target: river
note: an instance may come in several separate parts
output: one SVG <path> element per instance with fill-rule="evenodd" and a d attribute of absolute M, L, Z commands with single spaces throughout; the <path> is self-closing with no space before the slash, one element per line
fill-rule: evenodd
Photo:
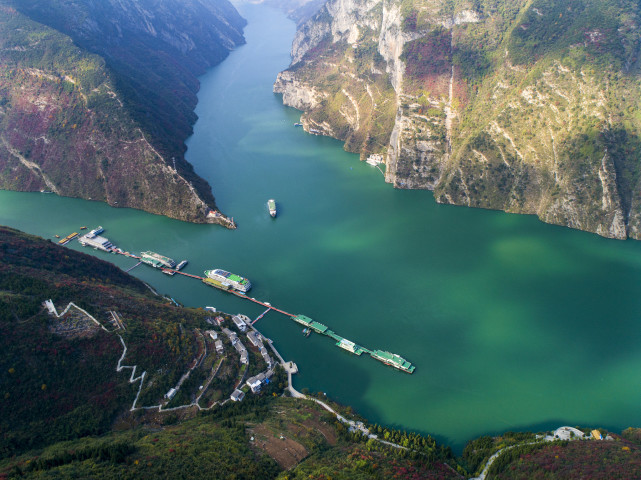
<path fill-rule="evenodd" d="M 349 405 L 374 422 L 430 434 L 459 450 L 466 441 L 479 435 L 510 430 L 550 428 L 561 424 L 608 427 L 617 430 L 639 423 L 641 331 L 638 325 L 641 308 L 641 242 L 616 241 L 539 222 L 537 218 L 436 204 L 430 192 L 396 190 L 384 182 L 381 172 L 342 150 L 340 141 L 308 134 L 293 126 L 300 113 L 284 106 L 271 89 L 277 72 L 287 67 L 295 25 L 278 11 L 256 4 L 239 7 L 249 22 L 245 32 L 247 43 L 201 78 L 196 128 L 188 143 L 187 158 L 211 184 L 219 207 L 240 225 L 234 232 L 212 225 L 193 225 L 129 209 L 114 209 L 100 203 L 41 194 L 0 191 L 0 223 L 49 238 L 77 231 L 80 225 L 105 226 L 105 236 L 130 253 L 150 249 L 179 260 L 188 259 L 187 273 L 201 274 L 206 268 L 221 267 L 248 277 L 254 285 L 251 295 L 293 313 L 304 313 L 357 343 L 398 353 L 417 366 L 413 376 L 387 367 L 365 355 L 359 358 L 341 350 L 326 336 L 303 337 L 299 325 L 272 311 L 256 324 L 286 357 L 300 365 L 295 387 L 325 392 L 331 398 Z M 265 309 L 183 277 L 169 277 L 143 265 L 130 272 L 188 306 L 212 305 L 231 313 L 243 312 L 254 318 Z M 133 260 L 92 250 L 82 250 L 128 269 Z M 278 200 L 279 216 L 271 220 L 265 204 L 270 197 Z M 83 249 L 75 241 L 68 248 Z"/>

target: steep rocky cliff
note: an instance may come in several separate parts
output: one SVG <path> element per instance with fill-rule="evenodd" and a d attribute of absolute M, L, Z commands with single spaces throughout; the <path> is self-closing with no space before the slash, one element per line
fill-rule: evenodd
<path fill-rule="evenodd" d="M 45 189 L 64 195 L 105 201 L 112 205 L 133 207 L 187 221 L 217 223 L 233 227 L 229 219 L 217 211 L 210 187 L 184 159 L 185 141 L 192 131 L 198 86 L 197 76 L 222 60 L 235 45 L 243 42 L 242 31 L 245 22 L 227 0 L 144 0 L 140 1 L 0 0 L 0 68 L 3 74 L 0 83 L 0 186 L 7 189 L 26 190 Z"/>
<path fill-rule="evenodd" d="M 303 120 L 306 130 L 341 138 L 349 151 L 360 152 L 362 157 L 380 153 L 386 162 L 386 180 L 399 188 L 433 189 L 436 201 L 538 215 L 543 221 L 598 233 L 609 238 L 641 238 L 640 147 L 639 78 L 639 2 L 624 0 L 363 0 L 332 0 L 312 19 L 300 27 L 293 44 L 291 68 L 280 74 L 274 87 L 285 103 L 305 111 Z"/>

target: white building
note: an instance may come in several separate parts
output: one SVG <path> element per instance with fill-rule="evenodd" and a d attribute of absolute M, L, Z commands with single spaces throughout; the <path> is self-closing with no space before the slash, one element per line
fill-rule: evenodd
<path fill-rule="evenodd" d="M 52 300 L 50 298 L 49 300 L 45 300 L 44 303 L 45 306 L 48 310 L 50 315 L 56 315 L 57 317 L 57 311 Z"/>
<path fill-rule="evenodd" d="M 89 237 L 89 233 L 79 238 L 79 243 L 84 246 L 88 246 L 108 252 L 115 248 L 115 247 L 107 238 L 99 236 Z"/>
<path fill-rule="evenodd" d="M 232 401 L 239 402 L 243 400 L 245 395 L 244 392 L 236 388 L 230 397 Z"/>
<path fill-rule="evenodd" d="M 239 340 L 237 334 L 234 332 L 233 332 L 226 327 L 222 329 L 226 336 L 227 335 L 234 347 Z"/>
<path fill-rule="evenodd" d="M 253 330 L 246 334 L 249 340 L 253 345 L 257 347 L 261 347 L 263 344 L 259 334 Z"/>
<path fill-rule="evenodd" d="M 257 393 L 261 390 L 262 382 L 254 377 L 253 377 L 249 379 L 248 378 L 247 384 L 250 388 L 253 393 Z"/>
<path fill-rule="evenodd" d="M 265 382 L 267 377 L 265 373 L 259 373 L 258 375 L 249 378 L 246 383 L 250 388 L 253 393 L 258 393 L 261 389 L 262 386 Z"/>
<path fill-rule="evenodd" d="M 241 332 L 245 332 L 247 329 L 247 324 L 241 319 L 239 315 L 232 316 L 232 320 L 236 326 Z"/>

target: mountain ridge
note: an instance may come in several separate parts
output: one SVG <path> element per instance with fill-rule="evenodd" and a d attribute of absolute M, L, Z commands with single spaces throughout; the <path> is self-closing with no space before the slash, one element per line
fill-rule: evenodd
<path fill-rule="evenodd" d="M 8 189 L 53 191 L 62 195 L 104 201 L 113 206 L 137 208 L 187 221 L 234 226 L 233 222 L 218 211 L 209 184 L 196 174 L 184 157 L 186 139 L 192 132 L 199 74 L 224 59 L 233 47 L 243 42 L 242 31 L 245 22 L 227 0 L 191 0 L 178 6 L 174 0 L 147 0 L 141 3 L 121 2 L 87 2 L 80 4 L 71 0 L 2 0 L 3 43 L 0 58 L 4 81 L 1 86 L 0 146 L 1 186 Z"/>
<path fill-rule="evenodd" d="M 639 114 L 639 6 L 637 2 L 594 0 L 508 2 L 501 0 L 451 0 L 405 1 L 390 0 L 359 2 L 332 0 L 311 20 L 300 27 L 292 46 L 292 65 L 277 78 L 274 88 L 286 104 L 302 110 L 304 127 L 344 140 L 346 150 L 360 153 L 363 160 L 371 154 L 384 155 L 387 181 L 397 188 L 433 189 L 436 202 L 535 214 L 543 221 L 593 232 L 609 238 L 640 238 Z"/>

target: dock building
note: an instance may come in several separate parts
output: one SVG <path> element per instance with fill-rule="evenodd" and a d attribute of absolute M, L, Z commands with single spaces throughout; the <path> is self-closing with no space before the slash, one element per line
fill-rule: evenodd
<path fill-rule="evenodd" d="M 117 247 L 110 242 L 107 238 L 97 235 L 90 236 L 91 232 L 82 236 L 78 239 L 79 243 L 83 246 L 89 246 L 103 251 L 110 252 Z"/>

